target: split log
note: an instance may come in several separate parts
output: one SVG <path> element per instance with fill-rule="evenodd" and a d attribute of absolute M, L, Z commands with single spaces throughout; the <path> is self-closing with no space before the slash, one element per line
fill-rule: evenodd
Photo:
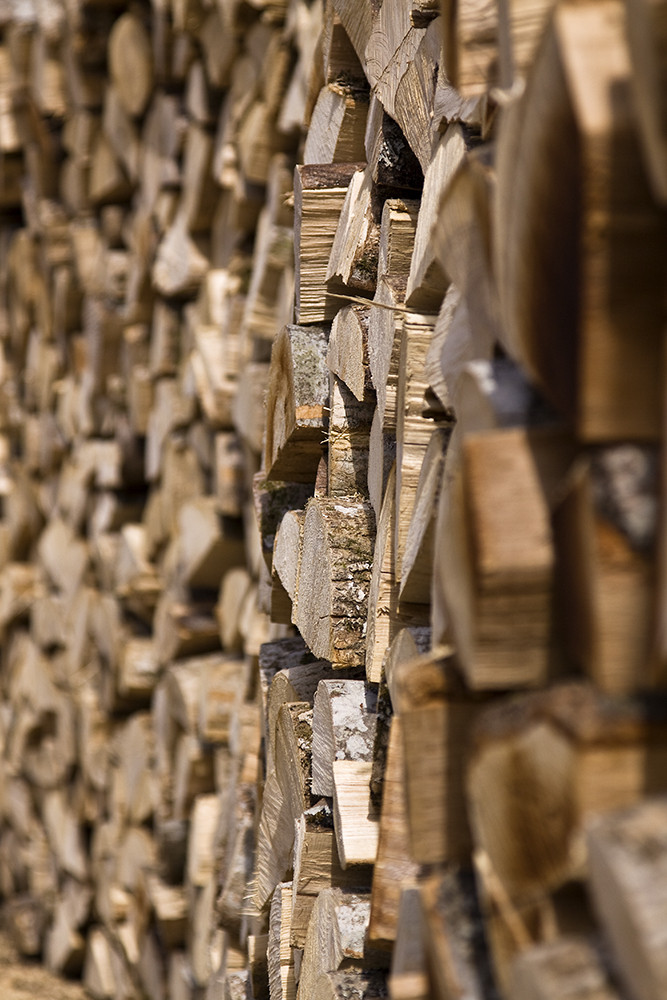
<path fill-rule="evenodd" d="M 377 696 L 360 680 L 321 680 L 318 685 L 314 702 L 312 768 L 312 794 L 332 797 L 334 793 L 333 772 L 334 761 L 343 760 L 370 761 L 372 757 L 376 718 Z"/>
<path fill-rule="evenodd" d="M 332 320 L 339 307 L 339 302 L 331 295 L 344 293 L 344 286 L 332 282 L 325 286 L 330 251 L 350 180 L 358 168 L 358 164 L 313 165 L 296 167 L 294 181 L 295 221 L 295 317 L 297 323 L 319 323 Z"/>
<path fill-rule="evenodd" d="M 631 90 L 631 68 L 621 7 L 611 1 L 604 9 L 587 6 L 554 14 L 523 99 L 509 114 L 499 141 L 497 216 L 495 230 L 496 259 L 503 320 L 510 350 L 562 413 L 575 422 L 578 434 L 586 441 L 655 440 L 659 434 L 661 389 L 659 354 L 664 323 L 662 296 L 657 293 L 664 267 L 665 217 L 656 209 L 644 169 Z M 524 170 L 515 170 L 514 151 L 530 132 L 530 155 Z M 617 239 L 623 239 L 623 260 L 633 262 L 633 270 L 615 269 Z M 610 148 L 625 150 L 616 171 L 609 175 Z M 561 137 L 558 157 L 544 154 L 556 131 Z M 633 287 L 632 310 L 619 289 Z M 620 392 L 634 403 L 620 409 L 616 405 Z M 543 240 L 540 234 L 552 229 L 552 218 L 558 238 Z M 576 268 L 568 266 L 580 245 L 583 249 Z M 640 329 L 642 350 L 638 350 L 635 330 Z M 549 273 L 547 286 L 538 277 Z M 569 331 L 565 339 L 555 331 Z"/>
<path fill-rule="evenodd" d="M 364 658 L 364 639 L 373 542 L 375 531 L 373 512 L 368 504 L 345 498 L 328 499 L 315 497 L 306 505 L 296 607 L 296 623 L 304 639 L 315 655 L 328 659 L 337 667 L 360 665 Z"/>
<path fill-rule="evenodd" d="M 404 765 L 402 718 L 396 715 L 392 720 L 386 756 L 386 766 L 382 789 L 382 805 L 380 815 L 377 856 L 373 871 L 371 906 L 368 935 L 374 946 L 390 949 L 396 939 L 401 897 L 405 889 L 416 884 L 420 871 L 419 865 L 415 864 L 410 855 L 406 792 L 403 775 Z"/>
<path fill-rule="evenodd" d="M 346 968 L 362 969 L 364 958 L 364 940 L 370 912 L 370 902 L 368 896 L 334 888 L 322 890 L 316 900 L 308 930 L 300 972 L 298 998 L 311 997 L 320 973 L 337 971 L 344 962 Z"/>
<path fill-rule="evenodd" d="M 586 998 L 595 996 L 603 1000 L 618 1000 L 619 994 L 611 981 L 600 954 L 593 944 L 583 938 L 565 937 L 551 943 L 530 948 L 518 956 L 513 965 L 511 983 L 512 995 L 521 1000 L 532 998 L 536 1000 L 546 1000 L 576 996 Z"/>
<path fill-rule="evenodd" d="M 266 407 L 267 419 L 264 454 L 265 469 L 270 478 L 302 482 L 312 482 L 322 453 L 322 442 L 327 422 L 325 414 L 329 398 L 328 371 L 326 365 L 328 329 L 316 326 L 304 327 L 287 325 L 278 336 L 273 347 Z"/>
<path fill-rule="evenodd" d="M 625 989 L 643 1000 L 652 1000 L 660 995 L 665 979 L 664 957 L 657 933 L 664 902 L 661 872 L 665 859 L 663 826 L 665 811 L 665 799 L 657 798 L 647 800 L 630 809 L 610 813 L 592 820 L 587 832 L 587 842 L 590 885 L 598 918 L 613 949 L 613 964 Z"/>
<path fill-rule="evenodd" d="M 582 874 L 585 859 L 584 824 L 590 816 L 635 803 L 644 795 L 663 791 L 660 763 L 665 753 L 661 699 L 651 698 L 651 707 L 640 697 L 616 699 L 599 694 L 586 685 L 570 684 L 524 697 L 513 704 L 506 702 L 488 710 L 476 723 L 467 778 L 470 815 L 476 844 L 487 852 L 499 881 L 516 900 L 522 895 L 545 893 Z M 532 822 L 529 814 L 547 786 L 551 803 L 557 804 L 549 824 Z M 519 799 L 510 792 L 520 772 L 522 793 Z M 530 832 L 530 850 L 518 827 Z M 512 776 L 505 770 L 511 757 Z"/>

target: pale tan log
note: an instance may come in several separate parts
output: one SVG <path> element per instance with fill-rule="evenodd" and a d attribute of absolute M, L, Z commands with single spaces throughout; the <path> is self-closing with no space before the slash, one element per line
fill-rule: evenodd
<path fill-rule="evenodd" d="M 217 498 L 221 513 L 228 517 L 240 517 L 242 513 L 242 507 L 246 497 L 246 491 L 244 459 L 241 443 L 237 435 L 232 432 L 220 432 L 214 436 L 214 449 L 213 472 L 215 487 L 214 493 Z"/>
<path fill-rule="evenodd" d="M 64 976 L 78 976 L 81 972 L 85 955 L 86 942 L 84 937 L 80 932 L 81 927 L 89 920 L 92 894 L 88 887 L 70 879 L 66 883 L 62 894 L 56 904 L 53 919 L 45 938 L 44 953 L 45 965 L 52 971 Z"/>
<path fill-rule="evenodd" d="M 239 566 L 227 571 L 221 583 L 218 600 L 215 611 L 219 627 L 221 643 L 226 652 L 239 652 L 243 649 L 244 638 L 241 626 L 243 609 L 247 601 L 254 596 L 252 579 L 245 567 Z"/>
<path fill-rule="evenodd" d="M 136 117 L 141 115 L 146 108 L 153 86 L 153 65 L 150 38 L 141 20 L 134 13 L 125 13 L 115 23 L 109 37 L 108 54 L 110 74 L 124 107 L 129 115 Z"/>
<path fill-rule="evenodd" d="M 665 811 L 665 798 L 647 799 L 633 808 L 594 818 L 587 831 L 590 888 L 598 918 L 613 950 L 613 962 L 623 987 L 631 994 L 645 1000 L 653 1000 L 661 995 L 665 981 L 665 962 L 658 929 L 665 904 L 661 873 L 664 866 L 664 839 L 663 826 Z"/>
<path fill-rule="evenodd" d="M 325 285 L 330 252 L 349 183 L 358 168 L 357 164 L 312 165 L 296 167 L 294 179 L 295 219 L 295 318 L 297 323 L 316 323 L 331 320 L 339 308 L 339 301 L 328 293 L 344 293 L 344 286 L 333 281 Z"/>
<path fill-rule="evenodd" d="M 241 524 L 233 519 L 224 518 L 219 513 L 217 499 L 209 496 L 183 503 L 178 513 L 178 549 L 179 575 L 188 586 L 195 588 L 217 589 L 225 573 L 232 568 L 243 564 L 245 560 L 245 551 Z"/>
<path fill-rule="evenodd" d="M 153 283 L 157 291 L 166 297 L 191 297 L 195 295 L 210 263 L 207 253 L 207 248 L 188 234 L 183 217 L 179 217 L 169 228 L 159 245 L 152 270 Z"/>
<path fill-rule="evenodd" d="M 446 3 L 443 7 L 443 53 L 446 72 L 450 81 L 465 98 L 485 95 L 491 83 L 497 83 L 498 37 L 498 7 L 487 0 L 466 0 L 461 4 Z"/>
<path fill-rule="evenodd" d="M 662 297 L 655 291 L 660 284 L 666 231 L 664 215 L 656 212 L 636 134 L 637 123 L 631 92 L 631 66 L 624 27 L 625 11 L 612 1 L 604 9 L 591 6 L 558 12 L 550 23 L 522 103 L 507 116 L 499 146 L 497 210 L 494 243 L 503 320 L 510 350 L 560 410 L 574 420 L 579 435 L 587 441 L 650 440 L 659 435 L 661 387 L 660 356 L 664 324 Z M 624 149 L 623 168 L 612 187 L 600 181 L 612 150 Z M 530 130 L 532 153 L 523 170 L 514 170 L 512 151 Z M 633 270 L 611 270 L 617 257 L 616 236 L 630 224 L 633 235 L 623 239 L 623 261 L 633 261 Z M 578 266 L 553 279 L 554 271 L 582 245 Z M 557 158 L 544 155 L 556 128 L 562 137 Z M 540 235 L 553 219 L 557 221 L 558 239 L 542 240 Z M 634 402 L 630 407 L 615 407 L 619 391 Z M 570 331 L 566 341 L 553 339 L 555 329 Z M 626 299 L 619 290 L 631 286 L 634 294 Z M 548 272 L 553 276 L 545 286 L 538 277 Z M 540 204 L 539 225 L 531 207 Z"/>
<path fill-rule="evenodd" d="M 519 429 L 469 435 L 463 441 L 463 464 L 453 472 L 453 481 L 448 484 L 444 523 L 444 547 L 439 557 L 440 568 L 439 584 L 443 589 L 449 626 L 466 679 L 473 688 L 486 688 L 529 685 L 544 682 L 548 668 L 552 611 L 554 555 L 543 471 L 535 456 L 550 456 L 551 439 Z M 467 522 L 479 545 L 473 557 L 463 532 Z M 497 523 L 509 509 L 517 530 L 514 534 Z M 493 657 L 487 658 L 487 643 L 493 636 Z M 473 617 L 471 601 L 476 601 L 476 612 Z M 484 486 L 479 476 L 490 476 Z M 503 607 L 499 618 L 493 609 Z"/>
<path fill-rule="evenodd" d="M 313 498 L 306 506 L 301 560 L 295 613 L 297 627 L 315 655 L 328 659 L 337 667 L 360 665 L 364 659 L 364 635 L 367 612 L 375 528 L 373 512 L 369 504 L 342 498 L 337 499 Z"/>
<path fill-rule="evenodd" d="M 400 902 L 403 891 L 415 884 L 420 873 L 419 866 L 411 859 L 407 809 L 407 799 L 404 778 L 404 754 L 402 732 L 403 722 L 401 716 L 393 716 L 391 725 L 382 790 L 382 802 L 379 824 L 377 857 L 374 865 L 371 898 L 371 909 L 368 933 L 370 941 L 377 947 L 391 948 L 397 936 Z"/>
<path fill-rule="evenodd" d="M 422 907 L 418 888 L 406 888 L 401 892 L 397 918 L 396 937 L 393 950 L 388 985 L 390 1000 L 427 1000 L 430 996 L 430 985 L 427 964 L 425 928 Z"/>
<path fill-rule="evenodd" d="M 664 749 L 660 735 L 665 725 L 661 698 L 650 719 L 641 711 L 638 699 L 604 697 L 585 684 L 570 684 L 527 696 L 510 708 L 506 702 L 486 712 L 477 722 L 468 771 L 469 812 L 476 844 L 486 852 L 497 879 L 514 900 L 548 891 L 581 874 L 586 861 L 584 824 L 598 813 L 633 805 L 646 795 L 663 791 L 664 783 L 660 772 Z M 533 822 L 533 810 L 548 787 L 550 800 L 557 805 L 548 824 Z M 513 776 L 521 769 L 523 789 L 532 791 L 509 803 L 510 780 L 507 770 L 511 756 Z M 526 855 L 517 823 L 525 823 L 522 829 L 531 831 L 531 853 Z M 489 724 L 496 728 L 491 736 Z"/>
<path fill-rule="evenodd" d="M 118 764 L 113 770 L 112 779 L 113 783 L 112 800 L 117 810 L 117 815 L 133 823 L 140 824 L 151 817 L 157 805 L 159 792 L 157 776 L 150 763 L 153 758 L 154 737 L 151 716 L 146 712 L 137 712 L 119 729 L 114 740 Z"/>
<path fill-rule="evenodd" d="M 403 627 L 409 625 L 425 625 L 428 620 L 428 610 L 426 606 L 399 604 L 395 557 L 395 529 L 396 511 L 395 466 L 392 466 L 388 478 L 378 524 L 374 549 L 368 603 L 365 661 L 367 681 L 378 684 L 382 675 L 385 654 L 395 635 Z"/>
<path fill-rule="evenodd" d="M 191 925 L 188 946 L 188 953 L 195 986 L 202 988 L 207 986 L 219 964 L 221 954 L 220 939 L 222 932 L 214 930 L 214 910 L 216 890 L 215 880 L 209 875 L 204 887 L 195 889 L 192 894 L 193 902 L 191 906 Z"/>
<path fill-rule="evenodd" d="M 368 92 L 356 86 L 345 85 L 333 82 L 322 88 L 312 113 L 303 153 L 303 164 L 351 163 L 364 160 L 364 140 L 368 107 Z"/>
<path fill-rule="evenodd" d="M 354 290 L 369 293 L 375 292 L 379 246 L 379 226 L 373 204 L 373 186 L 370 170 L 358 169 L 351 178 L 341 210 L 326 272 L 327 283 L 335 292 L 342 285 Z"/>
<path fill-rule="evenodd" d="M 267 958 L 270 1000 L 293 1000 L 296 996 L 296 985 L 293 950 L 290 944 L 293 903 L 292 898 L 292 882 L 281 882 L 276 888 L 271 901 L 267 950 Z"/>
<path fill-rule="evenodd" d="M 210 229 L 210 222 L 218 190 L 212 175 L 213 140 L 204 127 L 191 121 L 188 126 L 184 142 L 183 171 L 180 201 L 177 215 L 183 219 L 188 232 L 197 233 Z"/>
<path fill-rule="evenodd" d="M 435 82 L 433 78 L 433 67 L 441 62 L 441 26 L 436 16 L 428 25 L 424 31 L 414 57 L 409 63 L 396 88 L 392 113 L 414 151 L 424 174 L 432 158 L 434 145 L 433 132 L 433 122 L 435 118 Z"/>
<path fill-rule="evenodd" d="M 191 827 L 189 836 L 186 869 L 187 884 L 194 887 L 203 887 L 210 881 L 214 873 L 215 859 L 215 840 L 220 818 L 221 801 L 217 794 L 196 796 L 191 817 Z"/>
<path fill-rule="evenodd" d="M 378 521 L 380 517 L 381 508 L 387 486 L 390 473 L 395 464 L 396 450 L 395 434 L 391 433 L 383 433 L 382 420 L 379 408 L 376 406 L 371 425 L 369 440 L 368 479 L 368 496 Z"/>
<path fill-rule="evenodd" d="M 49 578 L 66 599 L 70 599 L 81 583 L 88 564 L 89 555 L 86 543 L 75 535 L 71 528 L 60 519 L 53 519 L 42 534 L 38 544 L 39 560 Z"/>
<path fill-rule="evenodd" d="M 374 864 L 377 856 L 379 827 L 379 816 L 370 799 L 370 784 L 372 769 L 372 762 L 353 760 L 336 760 L 333 764 L 333 772 L 334 826 L 341 865 L 345 868 L 349 866 Z"/>
<path fill-rule="evenodd" d="M 303 948 L 305 944 L 308 922 L 315 899 L 323 889 L 334 887 L 355 889 L 370 886 L 372 868 L 355 865 L 345 871 L 340 864 L 333 826 L 333 811 L 326 802 L 321 802 L 303 812 L 296 822 L 294 849 L 293 915 L 291 937 L 292 947 Z M 301 910 L 306 910 L 307 920 L 299 920 Z"/>
<path fill-rule="evenodd" d="M 432 434 L 425 452 L 416 489 L 416 498 L 405 542 L 401 571 L 399 600 L 415 604 L 430 604 L 432 575 L 435 544 L 435 518 L 444 472 L 445 459 L 451 433 L 449 427 L 438 427 Z"/>
<path fill-rule="evenodd" d="M 327 363 L 330 370 L 343 382 L 358 401 L 362 403 L 372 389 L 368 359 L 368 346 L 367 341 L 370 310 L 357 305 L 343 307 L 336 315 L 333 321 L 330 334 L 327 355 Z"/>
<path fill-rule="evenodd" d="M 382 429 L 387 432 L 394 432 L 396 424 L 396 395 L 400 346 L 399 332 L 402 324 L 402 316 L 405 310 L 404 303 L 406 278 L 403 276 L 395 278 L 384 277 L 379 280 L 373 302 L 379 304 L 371 309 L 368 337 L 369 364 L 373 385 L 376 391 L 377 405 L 382 421 Z"/>
<path fill-rule="evenodd" d="M 123 701 L 139 706 L 147 705 L 157 682 L 159 671 L 159 665 L 152 639 L 132 638 L 125 643 L 120 653 L 116 677 L 116 688 L 119 698 Z"/>
<path fill-rule="evenodd" d="M 7 691 L 8 699 L 14 710 L 7 730 L 5 756 L 16 772 L 21 771 L 37 789 L 55 789 L 64 783 L 72 768 L 76 751 L 74 724 L 75 707 L 70 698 L 55 686 L 50 662 L 28 638 L 26 634 L 16 631 L 7 650 L 8 684 Z"/>
<path fill-rule="evenodd" d="M 91 202 L 98 207 L 111 202 L 128 202 L 132 194 L 132 185 L 122 165 L 116 156 L 105 134 L 101 132 L 96 139 L 91 161 L 88 191 Z"/>
<path fill-rule="evenodd" d="M 268 934 L 248 935 L 248 968 L 253 996 L 260 1000 L 269 1000 L 268 973 L 266 953 L 268 941 Z"/>
<path fill-rule="evenodd" d="M 411 308 L 426 311 L 438 311 L 448 285 L 450 276 L 446 275 L 436 255 L 431 236 L 438 214 L 440 199 L 465 156 L 467 145 L 462 126 L 454 123 L 441 138 L 432 160 L 426 172 L 424 189 L 418 215 L 414 247 L 406 291 L 406 302 Z"/>
<path fill-rule="evenodd" d="M 456 673 L 450 652 L 445 646 L 428 653 L 396 664 L 391 686 L 394 708 L 400 713 L 405 757 L 405 778 L 410 849 L 413 860 L 423 863 L 467 862 L 470 856 L 471 844 L 465 798 L 465 768 L 467 757 L 467 736 L 474 721 L 486 705 L 483 699 L 473 697 L 466 691 Z"/>
<path fill-rule="evenodd" d="M 64 792 L 59 790 L 52 790 L 47 793 L 42 802 L 42 818 L 51 849 L 56 857 L 60 870 L 84 882 L 88 874 L 88 860 L 84 851 L 83 834 L 77 818 L 74 814 Z"/>
<path fill-rule="evenodd" d="M 308 482 L 313 481 L 321 454 L 329 395 L 329 375 L 326 363 L 328 329 L 320 326 L 305 327 L 287 325 L 280 333 L 274 342 L 266 403 L 267 418 L 264 452 L 264 466 L 270 478 Z"/>
<path fill-rule="evenodd" d="M 548 1000 L 560 998 L 580 997 L 584 1000 L 595 997 L 601 1000 L 619 1000 L 619 994 L 612 982 L 597 948 L 585 938 L 572 936 L 560 938 L 552 943 L 535 946 L 521 953 L 513 963 L 510 988 L 516 1000 Z"/>
<path fill-rule="evenodd" d="M 327 469 L 327 492 L 329 497 L 368 497 L 369 437 L 376 402 L 371 394 L 360 402 L 339 378 L 332 374 L 330 379 Z"/>
<path fill-rule="evenodd" d="M 305 512 L 301 510 L 288 510 L 282 519 L 275 536 L 273 560 L 273 570 L 278 576 L 291 602 L 295 600 L 298 584 L 298 572 Z"/>
<path fill-rule="evenodd" d="M 301 1000 L 314 995 L 315 986 L 321 973 L 334 972 L 344 963 L 347 968 L 361 969 L 363 965 L 365 932 L 368 924 L 370 904 L 369 896 L 334 888 L 322 890 L 317 898 L 309 926 L 300 973 L 298 996 Z"/>
<path fill-rule="evenodd" d="M 333 772 L 334 761 L 340 760 L 371 761 L 377 717 L 377 696 L 362 680 L 321 680 L 318 685 L 314 703 L 312 759 L 312 780 L 311 785 L 313 794 L 332 797 L 334 793 Z"/>
<path fill-rule="evenodd" d="M 415 200 L 406 200 L 389 198 L 384 204 L 382 212 L 378 264 L 378 277 L 397 277 L 407 280 L 410 273 L 415 243 L 415 237 L 419 220 L 419 202 Z"/>
<path fill-rule="evenodd" d="M 6 923 L 7 932 L 13 945 L 21 956 L 33 958 L 41 954 L 46 920 L 46 916 L 43 903 L 29 895 L 14 896 L 7 904 Z"/>
<path fill-rule="evenodd" d="M 489 233 L 492 225 L 492 211 L 495 204 L 495 166 L 490 149 L 486 146 L 467 151 L 441 197 L 436 219 L 432 231 L 434 253 L 451 280 L 455 282 L 465 296 L 476 350 L 484 357 L 492 353 L 494 340 L 503 341 L 504 337 L 500 319 L 497 284 L 494 273 Z"/>
<path fill-rule="evenodd" d="M 631 693 L 651 680 L 648 670 L 654 607 L 655 569 L 652 556 L 655 540 L 657 496 L 657 454 L 654 449 L 629 444 L 598 449 L 589 460 L 580 459 L 572 469 L 563 487 L 563 499 L 557 510 L 555 526 L 563 561 L 563 635 L 569 650 L 601 690 L 617 693 Z"/>
<path fill-rule="evenodd" d="M 174 819 L 183 820 L 188 816 L 197 797 L 214 793 L 215 787 L 214 762 L 210 749 L 202 744 L 193 734 L 181 733 L 176 739 L 173 756 L 172 809 Z"/>
<path fill-rule="evenodd" d="M 230 328 L 230 324 L 225 324 L 225 334 L 223 338 L 216 326 L 199 326 L 195 332 L 194 348 L 189 357 L 189 363 L 195 385 L 197 396 L 207 419 L 211 425 L 222 428 L 230 428 L 233 422 L 232 409 L 234 395 L 237 389 L 237 378 L 239 367 L 237 336 Z"/>
<path fill-rule="evenodd" d="M 402 579 L 404 554 L 410 522 L 414 508 L 421 467 L 433 430 L 434 422 L 427 410 L 425 400 L 427 385 L 424 370 L 426 356 L 434 325 L 434 317 L 405 313 L 400 338 L 400 354 L 396 406 L 396 510 L 395 533 L 395 573 L 397 581 Z M 436 411 L 432 416 L 442 416 Z"/>

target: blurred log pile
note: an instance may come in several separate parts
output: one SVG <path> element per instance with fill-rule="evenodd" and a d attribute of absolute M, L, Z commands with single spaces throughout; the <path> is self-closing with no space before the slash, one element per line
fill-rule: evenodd
<path fill-rule="evenodd" d="M 136 0 L 3 0 L 0 9 L 0 885 L 4 919 L 21 952 L 82 981 L 95 1000 L 487 1000 L 664 999 L 667 748 L 667 525 L 664 511 L 667 230 L 667 0 L 514 0 L 507 5 L 470 0 Z"/>

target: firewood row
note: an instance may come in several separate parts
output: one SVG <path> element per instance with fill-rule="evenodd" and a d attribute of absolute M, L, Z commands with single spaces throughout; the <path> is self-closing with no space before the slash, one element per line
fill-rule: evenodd
<path fill-rule="evenodd" d="M 533 4 L 437 0 L 135 0 L 7 0 L 0 13 L 0 893 L 4 923 L 19 949 L 63 976 L 80 977 L 93 1000 L 556 1000 L 665 1000 L 667 684 L 664 356 L 667 261 L 666 0 L 539 0 Z"/>

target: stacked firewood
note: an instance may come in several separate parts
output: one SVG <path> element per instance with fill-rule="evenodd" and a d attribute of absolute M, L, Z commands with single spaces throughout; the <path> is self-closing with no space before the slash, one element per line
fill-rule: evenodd
<path fill-rule="evenodd" d="M 508 5 L 427 0 L 186 0 L 129 6 L 110 0 L 7 0 L 0 10 L 0 887 L 5 921 L 21 951 L 82 980 L 95 1000 L 409 1000 L 664 997 L 665 800 L 667 785 L 666 629 L 667 539 L 662 498 L 667 171 L 665 0 L 584 0 Z"/>

